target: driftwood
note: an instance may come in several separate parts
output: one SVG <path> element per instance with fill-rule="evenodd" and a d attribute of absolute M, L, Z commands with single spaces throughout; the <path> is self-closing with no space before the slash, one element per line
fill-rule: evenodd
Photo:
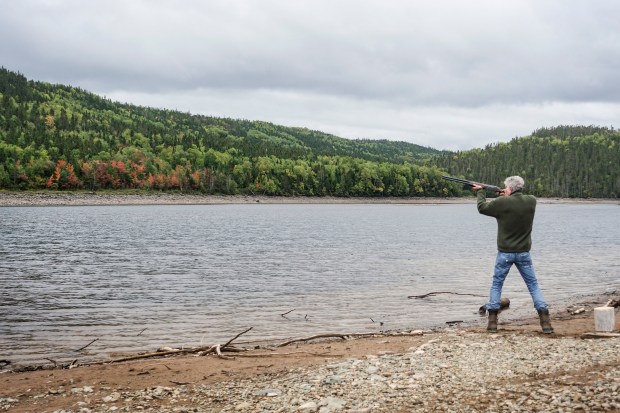
<path fill-rule="evenodd" d="M 249 327 L 249 328 L 242 332 L 238 334 L 227 342 L 227 343 L 222 346 L 222 348 L 226 348 L 228 346 L 235 340 L 242 335 L 248 332 L 253 329 L 253 327 Z"/>
<path fill-rule="evenodd" d="M 28 371 L 47 370 L 59 368 L 69 368 L 69 369 L 83 365 L 103 365 L 143 359 L 176 355 L 194 354 L 198 356 L 206 355 L 215 353 L 218 357 L 229 360 L 239 357 L 267 357 L 297 355 L 306 354 L 310 356 L 321 357 L 329 354 L 330 357 L 344 357 L 340 354 L 300 352 L 257 354 L 237 354 L 233 357 L 224 355 L 223 352 L 245 352 L 249 349 L 243 349 L 231 346 L 231 343 L 239 337 L 252 329 L 252 327 L 238 334 L 223 345 L 219 344 L 183 349 L 179 349 L 167 348 L 153 352 L 134 355 L 108 360 L 102 360 L 79 363 L 77 358 L 69 363 L 60 364 L 53 360 L 48 359 L 54 365 L 40 365 L 21 367 L 17 369 L 1 371 L 3 372 L 19 372 Z M 409 332 L 375 332 L 359 333 L 337 334 L 321 334 L 308 337 L 289 340 L 274 347 L 283 347 L 296 342 L 308 341 L 316 339 L 329 338 L 339 338 L 346 340 L 355 337 L 415 336 L 423 335 L 423 330 L 414 330 Z M 0 369 L 1 369 L 12 363 L 8 360 L 0 360 Z M 263 341 L 265 340 L 255 340 L 254 343 Z"/>
<path fill-rule="evenodd" d="M 424 334 L 421 330 L 412 330 L 414 331 L 399 333 L 400 332 L 392 333 L 379 333 L 375 332 L 361 333 L 339 334 L 321 334 L 308 337 L 304 338 L 300 338 L 289 340 L 280 344 L 276 345 L 276 347 L 283 347 L 293 343 L 311 341 L 311 340 L 327 338 L 340 338 L 346 340 L 352 337 L 362 337 L 385 336 L 416 336 Z"/>
<path fill-rule="evenodd" d="M 305 338 L 301 338 L 293 339 L 277 345 L 277 347 L 283 347 L 293 343 L 314 340 L 314 339 L 327 338 L 340 338 L 344 340 L 346 340 L 347 335 L 341 334 L 319 334 L 321 335 L 317 335 Z"/>
<path fill-rule="evenodd" d="M 582 340 L 583 339 L 587 339 L 606 338 L 616 338 L 620 337 L 620 333 L 585 333 L 581 335 Z"/>
<path fill-rule="evenodd" d="M 510 307 L 510 299 L 506 297 L 501 297 L 500 300 L 500 312 Z M 486 314 L 487 310 L 486 308 L 486 304 L 482 306 L 481 306 L 478 311 L 481 316 L 487 315 Z"/>
<path fill-rule="evenodd" d="M 218 343 L 218 345 L 216 345 L 215 350 L 218 357 L 224 359 L 233 360 L 234 358 L 235 357 L 225 356 L 223 355 L 221 351 L 221 347 Z"/>
<path fill-rule="evenodd" d="M 577 315 L 585 312 L 586 310 L 586 308 L 584 307 L 580 307 L 576 309 L 572 309 L 566 310 L 572 315 Z"/>
<path fill-rule="evenodd" d="M 413 299 L 411 298 L 418 299 L 425 298 L 436 295 L 443 294 L 461 295 L 464 296 L 485 297 L 487 296 L 485 295 L 481 295 L 465 293 L 461 293 L 445 291 L 442 291 L 438 292 L 431 292 L 426 294 L 420 295 L 416 295 L 408 296 L 409 299 Z"/>
<path fill-rule="evenodd" d="M 223 345 L 218 344 L 209 346 L 204 346 L 186 349 L 173 349 L 164 351 L 160 351 L 131 356 L 124 357 L 111 360 L 107 360 L 89 363 L 87 364 L 109 364 L 127 361 L 149 358 L 180 354 L 193 354 L 206 355 L 215 352 L 220 357 L 225 358 L 227 357 L 222 355 L 222 351 L 226 351 L 228 346 L 237 338 L 251 330 L 254 327 L 251 327 L 246 330 L 238 334 Z"/>
<path fill-rule="evenodd" d="M 169 382 L 177 385 L 187 385 L 194 384 L 194 382 L 182 382 L 171 380 L 169 380 Z"/>
<path fill-rule="evenodd" d="M 332 357 L 342 357 L 345 355 L 335 355 L 328 352 L 320 353 L 316 353 L 301 351 L 296 352 L 278 353 L 275 352 L 273 353 L 248 354 L 240 354 L 234 357 L 251 358 L 273 357 L 282 356 L 288 356 L 305 355 L 317 357 L 329 356 Z"/>
<path fill-rule="evenodd" d="M 91 341 L 91 342 L 84 346 L 79 349 L 76 350 L 76 352 L 79 352 L 85 349 L 95 342 L 99 340 L 99 338 L 97 338 Z"/>

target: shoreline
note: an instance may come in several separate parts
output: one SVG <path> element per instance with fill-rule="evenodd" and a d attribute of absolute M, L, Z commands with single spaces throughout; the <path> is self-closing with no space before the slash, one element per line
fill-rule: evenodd
<path fill-rule="evenodd" d="M 620 401 L 617 390 L 620 382 L 620 338 L 584 339 L 582 334 L 594 332 L 593 308 L 605 305 L 609 298 L 618 299 L 618 290 L 583 297 L 551 314 L 555 334 L 542 334 L 536 317 L 515 320 L 500 314 L 499 333 L 485 333 L 486 318 L 467 325 L 445 326 L 437 329 L 361 338 L 333 338 L 294 343 L 283 347 L 250 345 L 243 352 L 224 353 L 224 357 L 181 354 L 109 364 L 86 364 L 73 367 L 20 372 L 0 371 L 0 409 L 16 412 L 98 412 L 118 410 L 160 412 L 183 411 L 208 412 L 339 412 L 478 411 L 572 411 L 582 405 L 596 411 L 619 411 Z M 586 311 L 575 313 L 576 307 L 584 307 Z M 620 310 L 615 309 L 617 323 Z M 498 392 L 502 397 L 489 396 Z"/>
<path fill-rule="evenodd" d="M 118 205 L 221 205 L 244 204 L 397 204 L 424 205 L 463 204 L 477 202 L 475 197 L 450 198 L 416 197 L 405 198 L 389 197 L 293 197 L 273 196 L 180 194 L 176 193 L 121 193 L 63 192 L 42 191 L 40 192 L 0 192 L 0 207 L 41 206 L 95 206 Z M 544 204 L 613 204 L 620 205 L 620 199 L 586 199 L 564 198 L 538 198 L 539 203 Z"/>

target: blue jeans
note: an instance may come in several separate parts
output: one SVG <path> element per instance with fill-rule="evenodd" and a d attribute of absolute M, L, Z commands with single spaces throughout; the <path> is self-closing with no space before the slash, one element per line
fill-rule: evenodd
<path fill-rule="evenodd" d="M 531 295 L 536 310 L 546 309 L 547 305 L 544 300 L 543 294 L 538 284 L 531 257 L 530 252 L 521 252 L 515 253 L 498 251 L 492 284 L 490 291 L 490 301 L 486 306 L 486 310 L 499 310 L 502 288 L 506 277 L 513 264 L 516 266 L 524 281 Z"/>

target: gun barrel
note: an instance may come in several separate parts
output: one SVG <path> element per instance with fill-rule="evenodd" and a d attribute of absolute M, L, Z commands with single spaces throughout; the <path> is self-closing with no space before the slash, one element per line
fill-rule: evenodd
<path fill-rule="evenodd" d="M 470 185 L 470 186 L 474 184 L 472 181 L 467 180 L 450 176 L 443 176 L 442 178 L 445 180 L 456 182 L 464 184 Z"/>
<path fill-rule="evenodd" d="M 445 180 L 451 181 L 459 183 L 473 187 L 474 185 L 478 185 L 483 187 L 484 189 L 495 192 L 500 193 L 502 192 L 502 189 L 496 186 L 477 182 L 464 179 L 450 176 L 443 176 L 442 178 Z"/>

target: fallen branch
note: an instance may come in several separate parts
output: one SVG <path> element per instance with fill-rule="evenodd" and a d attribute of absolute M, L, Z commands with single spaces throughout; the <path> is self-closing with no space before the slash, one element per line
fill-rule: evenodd
<path fill-rule="evenodd" d="M 439 291 L 441 292 L 431 292 L 426 294 L 414 296 L 408 296 L 409 299 L 413 298 L 418 299 L 436 295 L 441 294 L 445 294 L 460 295 L 465 296 L 484 297 L 488 297 L 485 295 L 480 295 L 465 293 L 460 293 L 444 291 Z"/>
<path fill-rule="evenodd" d="M 229 345 L 235 340 L 242 335 L 253 329 L 253 327 L 251 327 L 246 330 L 238 334 L 227 342 L 227 343 L 220 347 L 225 348 Z"/>
<path fill-rule="evenodd" d="M 193 382 L 182 382 L 171 380 L 169 380 L 169 382 L 177 385 L 187 385 L 195 383 Z"/>
<path fill-rule="evenodd" d="M 85 363 L 78 363 L 77 359 L 68 364 L 56 364 L 51 368 L 72 368 L 81 365 L 101 365 L 110 364 L 156 357 L 163 357 L 171 355 L 195 354 L 199 356 L 216 353 L 219 358 L 232 359 L 236 357 L 265 357 L 284 356 L 300 354 L 308 354 L 312 356 L 319 357 L 327 355 L 331 357 L 339 357 L 344 356 L 339 354 L 299 352 L 283 353 L 257 354 L 238 354 L 234 357 L 226 356 L 222 353 L 226 351 L 244 352 L 248 350 L 230 346 L 231 343 L 239 337 L 252 329 L 251 327 L 238 334 L 223 345 L 218 344 L 185 349 L 177 349 L 167 348 L 166 350 L 134 355 L 108 360 L 93 361 Z M 425 334 L 422 330 L 415 330 L 407 332 L 374 332 L 360 333 L 338 334 L 321 334 L 309 337 L 289 340 L 283 343 L 276 345 L 276 347 L 283 347 L 296 342 L 308 341 L 323 338 L 340 338 L 344 340 L 354 337 L 375 337 L 398 336 L 416 336 Z M 19 371 L 31 371 L 48 368 L 44 366 L 32 366 Z M 11 363 L 7 360 L 0 360 L 0 369 Z M 164 366 L 170 370 L 169 366 Z"/>
<path fill-rule="evenodd" d="M 215 350 L 218 357 L 223 359 L 230 360 L 234 360 L 234 357 L 226 356 L 225 356 L 222 354 L 220 345 L 219 344 L 215 346 Z"/>
<path fill-rule="evenodd" d="M 296 310 L 294 309 L 291 310 L 280 315 L 285 318 L 286 318 L 285 316 L 290 313 Z"/>
<path fill-rule="evenodd" d="M 209 347 L 204 350 L 201 350 L 195 353 L 199 356 L 204 356 L 213 352 L 214 352 L 217 346 L 218 345 L 214 345 Z"/>
<path fill-rule="evenodd" d="M 312 337 L 293 339 L 277 345 L 276 347 L 283 347 L 296 342 L 308 341 L 321 338 L 340 338 L 344 340 L 346 340 L 346 335 L 342 334 L 319 334 L 321 335 L 310 336 Z"/>
<path fill-rule="evenodd" d="M 250 354 L 241 354 L 234 357 L 254 358 L 269 357 L 286 356 L 305 355 L 317 357 L 331 356 L 340 357 L 344 355 L 333 355 L 328 352 L 320 353 L 314 353 L 301 351 L 299 352 L 277 353 L 272 353 Z"/>
<path fill-rule="evenodd" d="M 77 350 L 75 351 L 78 352 L 79 352 L 85 349 L 98 340 L 100 339 L 98 338 L 95 339 L 91 341 L 91 342 Z"/>
<path fill-rule="evenodd" d="M 316 339 L 329 338 L 340 338 L 344 340 L 353 337 L 374 337 L 397 336 L 414 336 L 423 335 L 423 331 L 419 330 L 414 330 L 409 332 L 396 332 L 392 333 L 380 332 L 355 333 L 341 334 L 321 334 L 305 338 L 292 339 L 283 343 L 276 345 L 276 347 L 283 347 L 296 342 L 303 342 L 312 340 Z"/>
<path fill-rule="evenodd" d="M 223 351 L 230 352 L 245 352 L 249 350 L 241 348 L 230 346 L 226 346 L 225 349 L 222 346 Z"/>
<path fill-rule="evenodd" d="M 613 338 L 620 337 L 620 333 L 585 333 L 581 335 L 581 339 L 585 339 L 594 338 L 592 339 L 599 338 Z"/>
<path fill-rule="evenodd" d="M 90 362 L 87 364 L 93 365 L 106 364 L 110 364 L 147 358 L 157 357 L 161 357 L 173 354 L 184 354 L 192 352 L 191 350 L 183 349 L 176 349 L 172 350 L 166 351 L 147 353 L 130 356 L 123 357 L 110 360 L 105 360 Z"/>
<path fill-rule="evenodd" d="M 199 353 L 199 355 L 205 355 L 217 351 L 218 347 L 221 355 L 221 351 L 225 351 L 226 347 L 230 345 L 234 340 L 252 329 L 254 327 L 251 327 L 246 330 L 238 334 L 223 345 L 219 345 L 204 346 L 187 349 L 173 349 L 164 351 L 160 351 L 125 357 L 105 361 L 93 362 L 88 364 L 109 364 L 134 360 L 172 355 L 181 354 L 190 354 Z"/>

